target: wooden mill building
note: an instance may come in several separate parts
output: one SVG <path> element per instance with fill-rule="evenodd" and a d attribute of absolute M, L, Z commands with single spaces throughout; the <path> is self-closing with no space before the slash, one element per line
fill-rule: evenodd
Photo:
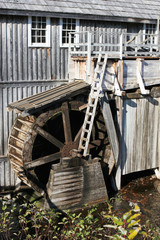
<path fill-rule="evenodd" d="M 15 186 L 15 175 L 8 159 L 8 148 L 11 149 L 12 144 L 8 145 L 8 138 L 18 112 L 23 112 L 24 117 L 36 112 L 36 108 L 42 113 L 42 104 L 35 99 L 23 108 L 17 103 L 11 103 L 31 96 L 62 85 L 67 84 L 67 89 L 73 89 L 74 94 L 67 93 L 65 87 L 60 88 L 68 99 L 77 95 L 78 90 L 82 94 L 87 95 L 88 87 L 93 81 L 98 58 L 101 54 L 107 58 L 105 68 L 103 72 L 102 87 L 103 96 L 107 96 L 112 111 L 115 133 L 111 132 L 108 124 L 108 132 L 111 148 L 110 152 L 117 164 L 116 181 L 118 189 L 120 186 L 121 176 L 130 173 L 160 167 L 160 126 L 159 122 L 160 112 L 159 106 L 160 102 L 160 39 L 159 30 L 160 0 L 154 1 L 148 0 L 144 1 L 118 0 L 79 0 L 75 1 L 69 0 L 58 1 L 52 0 L 15 0 L 0 0 L 0 190 Z M 44 101 L 44 106 L 53 101 L 45 99 L 46 95 L 39 95 Z M 17 110 L 7 112 L 7 106 Z M 56 93 L 56 89 L 52 95 L 57 102 Z M 107 119 L 107 113 L 104 108 L 103 116 Z M 79 109 L 85 110 L 85 102 Z"/>

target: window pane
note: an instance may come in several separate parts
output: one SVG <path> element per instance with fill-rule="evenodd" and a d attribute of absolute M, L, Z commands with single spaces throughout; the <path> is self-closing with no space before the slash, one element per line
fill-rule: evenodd
<path fill-rule="evenodd" d="M 32 17 L 32 22 L 35 21 L 36 21 L 36 17 Z"/>
<path fill-rule="evenodd" d="M 32 43 L 35 43 L 35 37 L 32 37 Z"/>
<path fill-rule="evenodd" d="M 40 43 L 40 37 L 37 37 L 37 43 Z"/>
<path fill-rule="evenodd" d="M 47 31 L 43 30 L 41 32 L 42 37 L 43 36 L 45 36 L 45 32 Z"/>
<path fill-rule="evenodd" d="M 32 30 L 32 35 L 35 36 L 35 30 Z"/>
<path fill-rule="evenodd" d="M 32 22 L 32 28 L 36 28 L 36 22 Z"/>
<path fill-rule="evenodd" d="M 42 28 L 46 28 L 46 23 L 42 23 Z"/>
<path fill-rule="evenodd" d="M 37 28 L 41 28 L 41 22 L 38 22 L 37 24 Z"/>

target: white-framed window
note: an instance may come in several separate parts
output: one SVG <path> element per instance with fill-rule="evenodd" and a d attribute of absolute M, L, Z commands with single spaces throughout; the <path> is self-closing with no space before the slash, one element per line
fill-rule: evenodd
<path fill-rule="evenodd" d="M 60 46 L 63 47 L 68 47 L 69 45 L 69 33 L 72 32 L 78 32 L 79 30 L 79 20 L 77 19 L 61 18 L 60 21 Z M 74 39 L 73 35 L 71 41 L 73 44 L 74 42 L 78 42 L 79 37 L 77 34 Z"/>
<path fill-rule="evenodd" d="M 33 17 L 28 17 L 28 43 L 29 47 L 50 47 L 50 18 L 37 16 L 31 16 Z"/>
<path fill-rule="evenodd" d="M 155 24 L 144 24 L 144 28 L 143 33 L 147 35 L 144 35 L 144 39 L 143 39 L 145 42 L 145 44 L 157 44 L 157 37 L 154 35 L 157 34 L 157 25 Z"/>

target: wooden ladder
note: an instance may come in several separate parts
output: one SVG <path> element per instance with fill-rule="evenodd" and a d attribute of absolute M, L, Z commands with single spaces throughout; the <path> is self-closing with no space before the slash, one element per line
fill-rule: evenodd
<path fill-rule="evenodd" d="M 81 154 L 85 157 L 87 155 L 88 147 L 90 139 L 91 133 L 95 115 L 96 110 L 99 97 L 99 95 L 102 89 L 101 84 L 102 86 L 102 80 L 103 80 L 107 62 L 107 54 L 104 55 L 100 54 L 99 53 L 97 64 L 95 69 L 94 80 L 92 85 L 91 86 L 91 90 L 89 96 L 88 103 L 85 116 L 80 139 L 79 146 L 79 150 L 83 151 L 83 154 Z"/>

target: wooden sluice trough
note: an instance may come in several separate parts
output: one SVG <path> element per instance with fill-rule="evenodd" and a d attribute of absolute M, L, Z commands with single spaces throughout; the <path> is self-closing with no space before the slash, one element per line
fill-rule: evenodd
<path fill-rule="evenodd" d="M 61 209 L 68 209 L 81 208 L 82 206 L 89 205 L 101 202 L 108 200 L 108 196 L 106 187 L 102 171 L 100 162 L 94 160 L 86 161 L 80 158 L 74 158 L 70 159 L 68 158 L 64 158 L 57 164 L 53 164 L 51 168 L 50 173 L 49 180 L 47 186 L 47 191 L 48 195 L 45 202 L 45 208 L 52 207 L 57 207 Z"/>

